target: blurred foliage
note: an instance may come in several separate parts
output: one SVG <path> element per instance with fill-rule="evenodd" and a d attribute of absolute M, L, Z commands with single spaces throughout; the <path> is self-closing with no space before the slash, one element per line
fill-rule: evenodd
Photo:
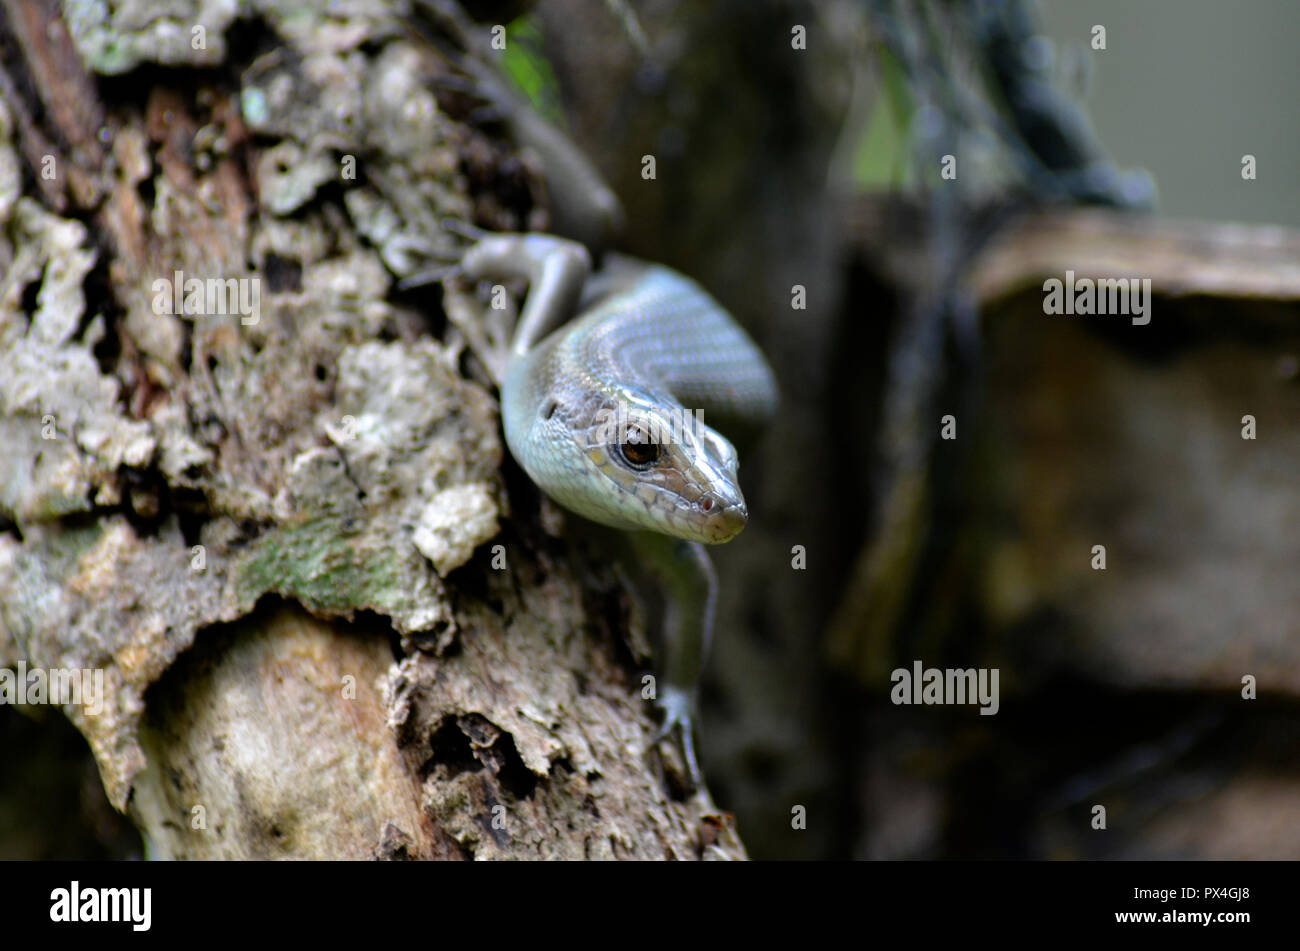
<path fill-rule="evenodd" d="M 910 133 L 912 125 L 913 105 L 902 66 L 888 50 L 880 49 L 879 56 L 880 85 L 876 92 L 870 118 L 854 150 L 852 169 L 852 181 L 861 190 L 888 190 L 906 188 L 913 184 L 915 176 L 910 158 Z"/>
<path fill-rule="evenodd" d="M 524 94 L 532 108 L 545 119 L 562 127 L 565 123 L 558 82 L 550 64 L 542 53 L 542 39 L 539 24 L 532 15 L 526 15 L 511 22 L 506 28 L 507 42 L 503 60 L 504 71 L 516 88 Z"/>

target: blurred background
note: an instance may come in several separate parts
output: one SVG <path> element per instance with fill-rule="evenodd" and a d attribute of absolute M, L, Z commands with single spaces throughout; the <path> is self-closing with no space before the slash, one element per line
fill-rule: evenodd
<path fill-rule="evenodd" d="M 1040 2 L 1042 32 L 1062 51 L 1086 51 L 1092 25 L 1105 24 L 1116 40 L 1093 61 L 1086 103 L 1100 140 L 1118 163 L 1145 166 L 1159 183 L 1159 210 L 1164 215 L 1212 220 L 1300 225 L 1300 169 L 1284 156 L 1300 154 L 1300 123 L 1286 105 L 1287 91 L 1296 85 L 1291 53 L 1300 30 L 1298 11 L 1284 0 L 1251 0 L 1235 10 L 1209 0 L 1170 3 L 1131 4 L 1116 0 L 1094 0 L 1088 3 Z M 1278 163 L 1269 173 L 1249 182 L 1223 172 L 1239 166 L 1242 153 L 1272 156 Z"/>
<path fill-rule="evenodd" d="M 753 518 L 742 540 L 717 552 L 725 585 L 700 742 L 711 787 L 757 858 L 1300 858 L 1300 584 L 1300 469 L 1298 236 L 1266 226 L 1296 225 L 1300 204 L 1293 56 L 1300 20 L 1286 2 L 1169 3 L 651 3 L 634 5 L 653 52 L 642 60 L 582 3 L 545 4 L 533 21 L 570 129 L 627 205 L 626 247 L 697 276 L 754 332 L 773 360 L 786 398 L 777 425 L 741 468 Z M 1066 273 L 1153 279 L 1153 320 L 1044 317 L 1042 281 Z M 999 668 L 1002 710 L 891 705 L 890 672 L 920 659 L 928 666 Z M 641 181 L 638 155 L 658 157 L 658 181 Z M 807 51 L 790 50 L 790 23 L 807 25 Z M 815 817 L 802 832 L 789 824 L 796 803 Z M 1248 412 L 1269 436 L 1240 438 Z M 807 288 L 807 310 L 790 309 L 793 286 Z M 953 414 L 957 439 L 939 439 L 943 416 Z M 1242 700 L 1245 674 L 1269 687 Z M 1106 570 L 1092 568 L 1093 545 L 1106 546 Z M 1106 832 L 1091 826 L 1097 805 L 1106 807 Z M 1254 155 L 1255 178 L 1243 179 L 1243 155 Z M 1259 231 L 1213 223 L 1260 223 Z"/>
<path fill-rule="evenodd" d="M 559 125 L 595 163 L 624 204 L 627 225 L 613 245 L 694 276 L 746 325 L 770 357 L 784 393 L 781 416 L 741 464 L 752 520 L 743 537 L 717 551 L 723 591 L 698 743 L 711 790 L 756 859 L 1300 858 L 1300 233 L 1300 147 L 1295 64 L 1300 15 L 1289 0 L 1170 0 L 874 2 L 552 0 L 466 4 L 481 23 L 510 21 L 507 71 L 537 111 Z M 103 799 L 85 743 L 53 713 L 38 722 L 0 707 L 0 858 L 138 857 L 140 840 Z M 1042 281 L 1066 273 L 1152 280 L 1151 321 L 1044 315 Z M 894 706 L 890 672 L 919 660 L 928 667 L 997 668 L 1002 696 L 996 717 L 969 706 Z M 642 155 L 657 157 L 656 179 L 642 178 Z M 791 828 L 794 807 L 807 807 L 807 828 Z"/>

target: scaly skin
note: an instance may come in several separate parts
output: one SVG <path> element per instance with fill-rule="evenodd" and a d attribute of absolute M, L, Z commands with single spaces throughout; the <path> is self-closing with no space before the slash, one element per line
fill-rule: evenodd
<path fill-rule="evenodd" d="M 612 256 L 600 274 L 590 280 L 590 260 L 580 244 L 545 235 L 490 235 L 469 250 L 460 269 L 469 278 L 523 277 L 531 285 L 512 344 L 502 389 L 502 413 L 507 444 L 516 461 L 548 496 L 571 511 L 611 528 L 629 532 L 643 564 L 659 578 L 667 598 L 661 666 L 666 682 L 658 700 L 665 713 L 664 731 L 680 727 L 688 768 L 700 782 L 690 733 L 695 687 L 710 641 L 716 582 L 704 545 L 730 541 L 744 528 L 748 514 L 737 478 L 737 454 L 731 443 L 706 422 L 720 417 L 748 429 L 758 429 L 776 409 L 777 393 L 773 375 L 755 344 L 717 303 L 690 280 L 664 267 Z"/>

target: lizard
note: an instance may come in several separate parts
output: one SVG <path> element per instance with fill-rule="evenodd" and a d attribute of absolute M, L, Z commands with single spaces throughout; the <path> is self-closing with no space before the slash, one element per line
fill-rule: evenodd
<path fill-rule="evenodd" d="M 665 598 L 657 666 L 665 682 L 655 695 L 664 717 L 656 742 L 677 731 L 692 784 L 703 785 L 693 736 L 698 683 L 712 635 L 718 581 L 705 546 L 727 543 L 743 530 L 749 515 L 738 481 L 738 457 L 734 444 L 704 420 L 720 419 L 749 434 L 758 430 L 775 412 L 778 396 L 774 375 L 756 344 L 723 308 L 696 283 L 667 267 L 609 252 L 596 273 L 585 245 L 559 236 L 534 233 L 477 233 L 477 240 L 450 271 L 470 281 L 520 279 L 529 285 L 510 345 L 501 386 L 501 412 L 507 448 L 526 474 L 548 497 L 573 513 L 623 534 L 637 561 L 657 579 Z"/>
<path fill-rule="evenodd" d="M 655 662 L 664 683 L 654 694 L 663 716 L 656 742 L 677 731 L 692 785 L 704 785 L 693 742 L 697 687 L 712 637 L 718 581 L 705 546 L 728 542 L 743 530 L 749 515 L 737 479 L 737 449 L 707 419 L 738 435 L 753 436 L 775 412 L 778 396 L 774 374 L 754 341 L 702 287 L 672 269 L 605 250 L 624 219 L 619 201 L 578 147 L 536 115 L 500 77 L 477 32 L 448 0 L 419 0 L 419 8 L 466 53 L 454 59 L 470 79 L 470 89 L 504 120 L 512 138 L 534 151 L 545 167 L 556 234 L 488 232 L 446 222 L 472 243 L 457 264 L 405 278 L 405 289 L 435 280 L 522 280 L 529 285 L 499 382 L 504 436 L 511 455 L 540 490 L 564 508 L 612 531 L 615 546 L 657 580 L 664 601 Z M 602 265 L 593 272 L 593 252 Z"/>

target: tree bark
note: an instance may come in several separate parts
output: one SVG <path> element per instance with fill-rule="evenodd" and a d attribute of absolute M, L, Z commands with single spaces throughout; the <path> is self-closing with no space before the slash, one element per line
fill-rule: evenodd
<path fill-rule="evenodd" d="M 495 395 L 484 370 L 495 358 L 464 294 L 401 295 L 394 283 L 417 264 L 411 248 L 453 251 L 439 220 L 471 218 L 518 230 L 545 225 L 537 174 L 504 143 L 456 117 L 455 99 L 434 95 L 453 67 L 382 3 L 344 20 L 290 4 L 260 4 L 255 20 L 196 0 L 188 16 L 134 20 L 127 5 L 67 17 L 50 4 L 13 1 L 0 25 L 20 54 L 5 61 L 0 119 L 0 435 L 0 665 L 103 671 L 103 710 L 67 702 L 62 709 L 90 743 L 109 801 L 134 820 L 152 857 L 479 858 L 743 858 L 733 822 L 703 792 L 689 796 L 674 757 L 660 758 L 651 708 L 639 695 L 645 634 L 614 574 L 565 537 L 559 516 L 503 457 Z M 196 279 L 206 291 L 198 313 L 178 312 Z"/>

